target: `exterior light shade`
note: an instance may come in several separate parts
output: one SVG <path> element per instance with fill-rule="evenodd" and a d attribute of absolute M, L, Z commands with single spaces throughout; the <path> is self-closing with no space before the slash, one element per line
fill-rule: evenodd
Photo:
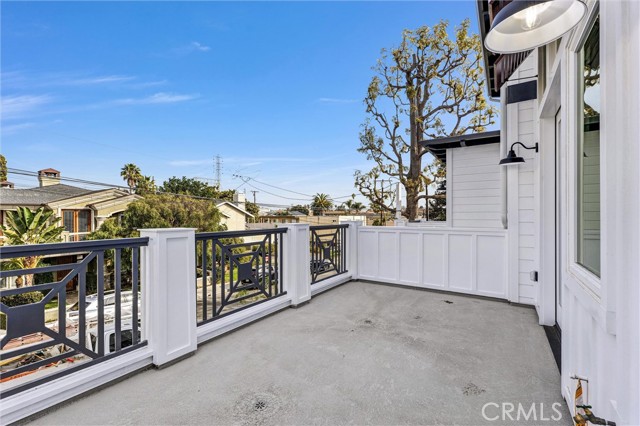
<path fill-rule="evenodd" d="M 508 153 L 507 157 L 503 159 L 499 162 L 499 165 L 503 165 L 503 166 L 516 164 L 523 163 L 525 162 L 524 158 L 516 155 L 514 150 L 512 148 Z"/>
<path fill-rule="evenodd" d="M 506 54 L 530 50 L 547 44 L 559 38 L 575 27 L 586 14 L 586 5 L 580 0 L 514 0 L 496 14 L 492 22 L 491 28 L 485 38 L 484 44 L 489 51 Z"/>
<path fill-rule="evenodd" d="M 499 161 L 499 165 L 505 166 L 512 165 L 516 165 L 521 163 L 525 163 L 524 157 L 518 157 L 513 149 L 515 145 L 520 145 L 524 148 L 530 150 L 535 150 L 535 152 L 538 152 L 538 143 L 531 147 L 526 146 L 520 142 L 514 142 L 511 146 L 509 151 L 506 157 Z"/>

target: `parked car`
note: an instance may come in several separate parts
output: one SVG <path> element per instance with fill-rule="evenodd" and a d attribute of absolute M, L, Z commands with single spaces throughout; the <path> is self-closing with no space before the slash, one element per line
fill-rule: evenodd
<path fill-rule="evenodd" d="M 269 267 L 265 266 L 264 271 L 262 267 L 253 268 L 251 273 L 253 278 L 258 282 L 262 282 L 265 275 L 272 281 L 277 279 L 277 274 L 276 270 L 273 266 Z M 251 279 L 247 278 L 241 281 L 244 283 L 249 283 L 253 282 Z"/>
<path fill-rule="evenodd" d="M 97 320 L 98 314 L 98 295 L 95 294 L 86 296 L 85 301 L 85 313 L 87 321 L 93 321 Z M 130 318 L 132 315 L 133 295 L 133 291 L 125 291 L 121 293 L 121 318 Z M 104 315 L 106 320 L 115 318 L 115 307 L 116 297 L 114 291 L 104 293 Z M 69 324 L 79 321 L 79 300 L 67 310 L 66 319 Z M 140 303 L 141 299 L 140 294 L 138 294 L 138 312 L 140 312 Z"/>
<path fill-rule="evenodd" d="M 317 259 L 319 260 L 311 260 L 310 262 L 310 266 L 312 273 L 321 273 L 329 271 L 333 268 L 330 261 L 326 259 L 322 260 Z"/>

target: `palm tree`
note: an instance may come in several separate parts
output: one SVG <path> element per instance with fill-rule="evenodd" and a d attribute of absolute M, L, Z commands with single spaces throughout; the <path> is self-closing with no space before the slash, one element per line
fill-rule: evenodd
<path fill-rule="evenodd" d="M 354 202 L 351 207 L 356 213 L 358 213 L 363 210 L 365 209 L 365 205 L 363 203 L 359 202 Z"/>
<path fill-rule="evenodd" d="M 34 212 L 25 207 L 18 207 L 16 211 L 7 211 L 7 226 L 2 225 L 2 231 L 9 245 L 39 244 L 56 242 L 61 241 L 61 235 L 64 230 L 64 227 L 56 225 L 60 218 L 55 217 L 53 212 L 42 207 Z M 37 267 L 44 256 L 31 256 L 23 258 L 15 258 L 12 266 L 21 269 L 28 269 Z M 33 284 L 33 275 L 28 275 L 26 281 L 26 285 L 29 286 Z M 21 277 L 15 280 L 18 287 L 22 287 L 23 281 Z"/>
<path fill-rule="evenodd" d="M 141 171 L 139 167 L 132 163 L 129 163 L 124 165 L 122 169 L 120 174 L 122 178 L 126 181 L 128 186 L 130 187 L 130 191 L 133 192 L 133 189 L 142 176 Z"/>
<path fill-rule="evenodd" d="M 143 176 L 141 175 L 137 181 L 135 190 L 136 194 L 142 195 L 151 193 L 152 194 L 157 192 L 157 186 L 155 182 L 155 178 L 152 176 Z"/>
<path fill-rule="evenodd" d="M 347 209 L 349 214 L 351 213 L 351 211 L 354 207 L 355 202 L 352 198 L 351 200 L 347 200 L 347 201 L 343 203 L 344 207 Z"/>
<path fill-rule="evenodd" d="M 332 207 L 333 203 L 330 198 L 328 194 L 321 193 L 317 193 L 313 198 L 312 207 L 315 211 L 319 211 L 321 215 L 324 215 L 324 212 Z"/>

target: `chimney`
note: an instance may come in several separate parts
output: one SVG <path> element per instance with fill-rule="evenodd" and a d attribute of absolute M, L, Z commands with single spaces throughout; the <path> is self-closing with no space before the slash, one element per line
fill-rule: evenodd
<path fill-rule="evenodd" d="M 50 168 L 49 169 L 45 169 L 38 171 L 39 187 L 43 187 L 60 184 L 60 171 Z"/>
<path fill-rule="evenodd" d="M 244 210 L 246 210 L 246 197 L 245 193 L 235 192 L 233 196 L 233 200 L 237 205 L 239 207 Z"/>
<path fill-rule="evenodd" d="M 2 188 L 6 188 L 13 189 L 14 187 L 14 183 L 7 181 L 3 181 L 1 182 L 0 183 L 0 187 Z"/>

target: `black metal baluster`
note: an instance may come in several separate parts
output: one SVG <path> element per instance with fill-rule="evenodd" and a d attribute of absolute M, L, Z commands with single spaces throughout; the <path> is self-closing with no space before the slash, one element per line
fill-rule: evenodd
<path fill-rule="evenodd" d="M 115 316 L 114 320 L 115 330 L 115 352 L 119 351 L 121 348 L 121 321 L 122 317 L 121 290 L 121 258 L 122 252 L 120 248 L 116 248 L 114 255 L 114 267 L 115 289 L 114 299 L 115 307 Z"/>
<path fill-rule="evenodd" d="M 134 345 L 138 343 L 139 339 L 138 338 L 138 291 L 139 282 L 138 284 L 139 274 L 139 248 L 135 246 L 132 250 L 132 342 Z"/>
<path fill-rule="evenodd" d="M 278 281 L 278 294 L 282 293 L 282 289 L 284 288 L 282 277 L 282 271 L 284 267 L 284 261 L 282 257 L 282 240 L 283 242 L 282 234 L 278 234 L 278 250 L 281 252 L 277 255 L 278 257 L 278 266 L 280 278 Z"/>
<path fill-rule="evenodd" d="M 202 272 L 202 311 L 203 313 L 202 318 L 203 322 L 207 320 L 207 285 L 207 249 L 208 247 L 207 240 L 202 240 L 201 268 Z"/>
<path fill-rule="evenodd" d="M 268 290 L 268 294 L 270 298 L 272 296 L 273 284 L 272 271 L 273 273 L 272 257 L 273 245 L 272 234 L 269 234 L 268 237 L 269 246 L 268 253 L 268 283 L 269 281 Z"/>
<path fill-rule="evenodd" d="M 59 291 L 58 296 L 58 332 L 64 336 L 66 336 L 66 286 L 62 286 Z M 35 275 L 33 276 L 34 280 L 35 280 Z"/>
<path fill-rule="evenodd" d="M 212 251 L 212 317 L 216 315 L 217 309 L 217 274 L 218 276 L 217 269 L 217 252 L 216 248 L 217 244 L 213 238 L 211 241 Z"/>
<path fill-rule="evenodd" d="M 267 238 L 266 235 L 262 242 L 262 258 L 257 260 L 262 264 L 262 282 L 258 286 L 262 288 L 262 292 L 266 290 L 266 261 L 265 257 L 267 252 L 266 242 Z M 257 275 L 259 275 L 258 272 Z"/>
<path fill-rule="evenodd" d="M 311 266 L 312 282 L 314 282 L 316 278 L 316 235 L 314 230 L 311 230 Z"/>
<path fill-rule="evenodd" d="M 226 262 L 226 253 L 224 253 L 224 248 L 222 244 L 220 244 L 221 248 L 221 273 L 220 271 L 221 277 L 221 291 L 220 314 L 223 310 L 225 305 L 225 294 L 226 276 L 225 272 Z"/>
<path fill-rule="evenodd" d="M 99 251 L 97 255 L 97 286 L 98 308 L 98 322 L 97 326 L 98 330 L 98 339 L 97 354 L 103 357 L 105 353 L 104 340 L 104 251 Z"/>
<path fill-rule="evenodd" d="M 347 233 L 347 228 L 343 228 L 342 231 L 342 237 L 340 247 L 341 252 L 343 256 L 343 267 L 342 272 L 346 272 L 347 270 L 347 255 L 346 251 L 347 243 L 346 245 Z"/>
<path fill-rule="evenodd" d="M 78 306 L 79 310 L 77 330 L 78 330 L 79 345 L 82 347 L 86 347 L 86 274 L 88 268 L 84 267 L 80 269 L 78 277 Z"/>

